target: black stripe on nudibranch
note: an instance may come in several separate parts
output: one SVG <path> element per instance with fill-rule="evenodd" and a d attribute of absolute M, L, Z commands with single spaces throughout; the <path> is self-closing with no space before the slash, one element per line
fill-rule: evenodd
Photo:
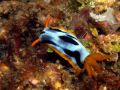
<path fill-rule="evenodd" d="M 64 49 L 64 52 L 69 56 L 74 57 L 76 61 L 78 66 L 81 68 L 83 68 L 83 65 L 80 60 L 80 53 L 77 51 L 71 51 L 67 49 Z"/>
<path fill-rule="evenodd" d="M 72 38 L 76 39 L 76 38 L 68 34 L 67 35 L 67 36 Z"/>
<path fill-rule="evenodd" d="M 78 42 L 77 42 L 73 39 L 67 36 L 59 36 L 59 38 L 65 42 L 67 42 L 75 45 L 79 45 Z"/>
<path fill-rule="evenodd" d="M 59 32 L 64 32 L 58 29 L 48 28 L 51 30 Z"/>
<path fill-rule="evenodd" d="M 82 68 L 83 68 L 83 65 L 80 60 L 80 53 L 77 51 L 75 51 L 74 54 L 74 56 L 79 67 Z"/>
<path fill-rule="evenodd" d="M 71 51 L 67 49 L 63 49 L 66 54 L 72 57 L 74 56 L 74 52 Z"/>
<path fill-rule="evenodd" d="M 49 40 L 43 40 L 40 42 L 45 43 L 55 45 L 57 45 L 55 43 Z"/>
<path fill-rule="evenodd" d="M 57 44 L 53 42 L 52 38 L 47 35 L 43 35 L 41 38 L 41 42 L 44 43 L 55 45 Z"/>
<path fill-rule="evenodd" d="M 43 31 L 39 34 L 42 34 L 46 32 Z"/>

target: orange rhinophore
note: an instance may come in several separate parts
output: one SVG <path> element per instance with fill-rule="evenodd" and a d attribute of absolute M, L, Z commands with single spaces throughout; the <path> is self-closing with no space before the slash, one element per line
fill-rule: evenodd
<path fill-rule="evenodd" d="M 50 16 L 48 16 L 48 18 L 45 22 L 45 27 L 48 27 L 50 20 L 51 22 L 53 18 Z"/>
<path fill-rule="evenodd" d="M 40 39 L 36 39 L 31 45 L 31 46 L 35 46 L 36 44 L 40 42 Z"/>

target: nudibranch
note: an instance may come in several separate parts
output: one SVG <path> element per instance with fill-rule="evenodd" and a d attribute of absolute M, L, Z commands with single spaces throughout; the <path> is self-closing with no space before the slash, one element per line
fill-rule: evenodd
<path fill-rule="evenodd" d="M 32 46 L 34 46 L 39 42 L 47 44 L 49 47 L 63 58 L 68 61 L 68 62 L 73 68 L 76 74 L 79 74 L 81 70 L 80 67 L 81 69 L 84 65 L 84 67 L 87 71 L 89 76 L 91 77 L 95 75 L 95 72 L 92 70 L 95 69 L 96 71 L 100 71 L 100 68 L 96 61 L 103 61 L 103 60 L 108 58 L 110 56 L 99 54 L 100 53 L 90 54 L 88 51 L 75 36 L 64 31 L 60 29 L 52 28 L 48 27 L 48 23 L 50 20 L 50 18 L 48 18 L 46 22 L 46 23 L 45 27 L 46 26 L 39 36 L 39 39 L 35 40 L 32 44 Z"/>

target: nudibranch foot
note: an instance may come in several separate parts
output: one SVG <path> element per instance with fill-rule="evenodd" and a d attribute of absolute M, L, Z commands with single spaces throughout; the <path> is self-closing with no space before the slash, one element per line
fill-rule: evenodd
<path fill-rule="evenodd" d="M 63 58 L 72 66 L 74 71 L 76 75 L 79 75 L 81 71 L 81 70 L 70 58 L 66 55 L 62 53 L 58 50 L 55 48 L 51 46 L 49 46 L 50 48 Z"/>
<path fill-rule="evenodd" d="M 111 56 L 110 55 L 106 55 L 98 53 L 95 53 L 90 55 L 85 59 L 84 63 L 84 67 L 86 70 L 89 76 L 90 77 L 94 77 L 95 76 L 95 72 L 99 73 L 102 72 L 102 68 L 99 66 L 97 62 L 103 61 L 110 58 Z"/>

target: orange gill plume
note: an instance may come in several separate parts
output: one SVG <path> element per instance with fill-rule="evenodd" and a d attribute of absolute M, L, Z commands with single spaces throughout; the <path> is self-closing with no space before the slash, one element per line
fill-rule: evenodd
<path fill-rule="evenodd" d="M 102 66 L 101 68 L 97 62 L 99 62 L 103 61 L 112 57 L 112 56 L 99 53 L 93 53 L 95 54 L 91 54 L 85 59 L 84 64 L 84 68 L 86 69 L 89 76 L 90 77 L 96 76 L 95 75 L 96 73 L 95 72 L 99 73 L 102 72 Z"/>

